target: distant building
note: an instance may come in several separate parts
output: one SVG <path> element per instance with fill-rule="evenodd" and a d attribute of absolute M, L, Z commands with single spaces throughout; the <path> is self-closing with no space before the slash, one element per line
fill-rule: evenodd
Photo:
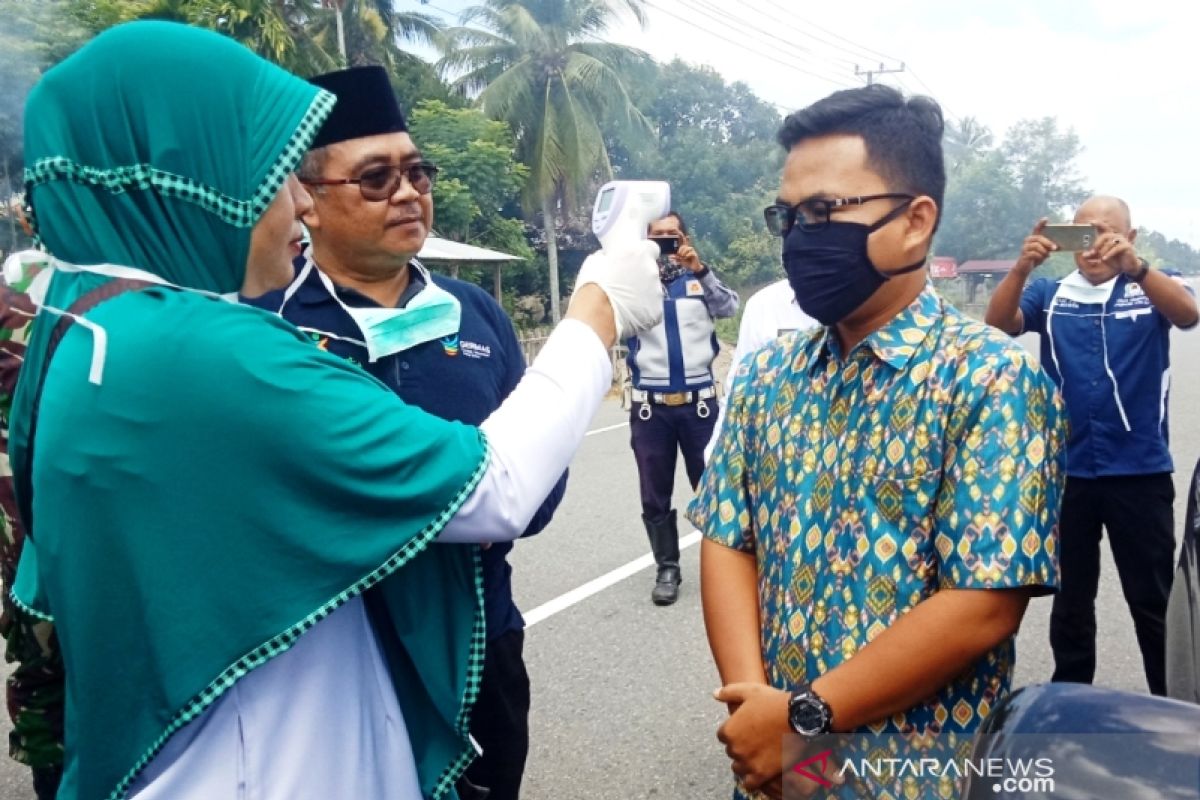
<path fill-rule="evenodd" d="M 991 280 L 993 285 L 998 282 L 1015 267 L 1016 259 L 1005 260 L 968 260 L 957 266 L 958 275 L 966 280 L 966 301 L 969 306 L 975 304 L 979 287 L 987 287 Z M 987 302 L 986 294 L 979 302 Z"/>
<path fill-rule="evenodd" d="M 931 278 L 936 279 L 953 279 L 959 277 L 958 265 L 954 258 L 950 257 L 935 257 L 930 260 L 929 273 Z"/>

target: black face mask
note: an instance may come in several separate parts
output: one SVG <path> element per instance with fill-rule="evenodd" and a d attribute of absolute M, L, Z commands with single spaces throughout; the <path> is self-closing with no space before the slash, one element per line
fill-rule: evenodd
<path fill-rule="evenodd" d="M 671 260 L 669 256 L 662 255 L 657 259 L 661 283 L 665 284 L 669 284 L 684 274 L 687 269 L 677 262 Z"/>
<path fill-rule="evenodd" d="M 869 235 L 897 217 L 908 205 L 907 201 L 873 224 L 829 221 L 824 227 L 814 231 L 804 231 L 800 225 L 794 226 L 784 241 L 783 266 L 800 308 L 823 325 L 835 325 L 868 300 L 880 286 L 892 277 L 912 272 L 925 266 L 924 260 L 890 273 L 881 273 L 869 258 L 867 246 Z"/>

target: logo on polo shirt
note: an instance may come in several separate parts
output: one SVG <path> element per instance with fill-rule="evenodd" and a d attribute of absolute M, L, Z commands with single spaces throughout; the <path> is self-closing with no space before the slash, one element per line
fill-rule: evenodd
<path fill-rule="evenodd" d="M 1126 284 L 1124 291 L 1124 296 L 1127 298 L 1144 296 L 1144 289 L 1137 283 L 1130 282 Z"/>
<path fill-rule="evenodd" d="M 442 338 L 440 342 L 446 355 L 450 357 L 456 357 L 462 355 L 467 358 L 478 359 L 492 358 L 491 346 L 468 341 L 460 340 L 459 333 L 453 336 Z"/>
<path fill-rule="evenodd" d="M 463 340 L 461 343 L 462 352 L 465 357 L 477 359 L 491 358 L 492 352 L 490 346 Z"/>

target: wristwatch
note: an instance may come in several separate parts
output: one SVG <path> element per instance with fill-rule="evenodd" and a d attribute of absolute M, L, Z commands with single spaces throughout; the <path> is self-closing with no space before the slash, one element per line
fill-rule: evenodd
<path fill-rule="evenodd" d="M 1141 284 L 1148 274 L 1151 268 L 1149 262 L 1142 258 L 1138 258 L 1140 268 L 1138 272 L 1130 277 L 1131 280 L 1136 283 Z"/>
<path fill-rule="evenodd" d="M 789 702 L 789 724 L 793 731 L 802 737 L 813 738 L 828 734 L 832 731 L 833 714 L 829 704 L 815 692 L 810 684 L 804 684 L 791 694 Z"/>

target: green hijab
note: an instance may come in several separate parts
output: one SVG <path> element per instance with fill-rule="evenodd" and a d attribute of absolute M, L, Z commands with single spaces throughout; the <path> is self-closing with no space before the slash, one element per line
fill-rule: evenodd
<path fill-rule="evenodd" d="M 59 800 L 119 798 L 175 731 L 204 712 L 237 680 L 290 647 L 300 635 L 354 596 L 364 594 L 408 727 L 423 793 L 429 798 L 454 797 L 453 784 L 472 757 L 466 727 L 482 665 L 483 629 L 477 555 L 472 547 L 428 546 L 473 489 L 486 467 L 486 444 L 476 429 L 436 419 L 410 407 L 364 372 L 311 346 L 295 328 L 275 317 L 195 292 L 156 287 L 118 295 L 84 315 L 107 335 L 100 382 L 92 382 L 94 333 L 77 323 L 68 329 L 46 371 L 47 342 L 55 317 L 35 324 L 16 397 L 10 447 L 21 507 L 31 533 L 14 592 L 18 602 L 55 620 L 67 669 L 66 768 Z M 28 98 L 25 141 L 27 200 L 40 242 L 58 260 L 83 266 L 106 263 L 136 267 L 179 287 L 223 294 L 241 287 L 251 229 L 292 171 L 335 100 L 219 35 L 172 24 L 146 22 L 113 28 L 47 73 Z M 107 277 L 59 271 L 51 281 L 45 305 L 64 310 Z M 29 430 L 38 377 L 46 370 L 33 453 Z"/>

